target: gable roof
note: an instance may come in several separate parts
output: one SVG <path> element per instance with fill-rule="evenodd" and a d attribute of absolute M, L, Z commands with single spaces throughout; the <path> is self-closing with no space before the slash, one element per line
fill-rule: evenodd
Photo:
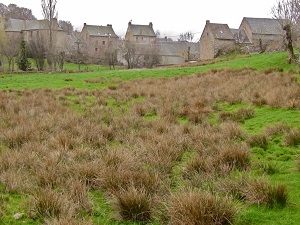
<path fill-rule="evenodd" d="M 6 22 L 5 27 L 5 31 L 18 32 L 29 30 L 43 30 L 48 29 L 48 20 L 26 20 L 14 19 L 10 19 Z M 60 28 L 58 28 L 58 30 L 63 30 Z"/>
<path fill-rule="evenodd" d="M 129 28 L 133 36 L 141 36 L 156 37 L 156 35 L 153 29 L 152 24 L 151 22 L 149 25 L 138 25 L 129 23 L 128 30 Z"/>
<path fill-rule="evenodd" d="M 233 34 L 231 30 L 227 24 L 207 23 L 206 25 L 210 30 L 214 36 L 215 39 L 231 40 L 235 39 L 234 38 Z"/>
<path fill-rule="evenodd" d="M 111 25 L 104 26 L 88 25 L 85 24 L 84 28 L 82 29 L 86 28 L 89 35 L 93 36 L 97 36 L 101 37 L 110 35 L 112 37 L 118 37 L 115 33 Z"/>
<path fill-rule="evenodd" d="M 252 33 L 260 34 L 279 35 L 283 33 L 281 25 L 279 20 L 278 19 L 262 18 L 256 18 L 244 17 L 242 23 L 245 21 L 248 23 L 252 31 Z"/>

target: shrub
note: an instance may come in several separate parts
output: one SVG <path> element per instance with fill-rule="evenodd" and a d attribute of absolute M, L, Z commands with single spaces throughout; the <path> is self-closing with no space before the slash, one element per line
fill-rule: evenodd
<path fill-rule="evenodd" d="M 145 189 L 141 188 L 137 188 L 133 186 L 130 186 L 129 188 L 121 190 L 120 192 L 116 192 L 114 195 L 116 198 L 115 207 L 118 214 L 121 218 L 122 220 L 129 221 L 137 221 L 146 222 L 151 220 L 151 216 L 153 203 L 153 198 L 147 193 Z"/>
<path fill-rule="evenodd" d="M 169 209 L 170 217 L 170 224 L 184 225 L 189 224 L 194 224 L 205 225 L 209 224 L 222 225 L 228 225 L 233 223 L 237 212 L 237 208 L 233 204 L 228 198 L 223 198 L 214 196 L 210 193 L 189 191 L 190 192 L 182 193 L 171 196 Z"/>

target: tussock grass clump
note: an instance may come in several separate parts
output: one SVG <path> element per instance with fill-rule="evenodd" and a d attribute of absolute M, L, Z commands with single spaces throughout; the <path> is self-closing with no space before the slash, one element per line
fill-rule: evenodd
<path fill-rule="evenodd" d="M 223 112 L 219 113 L 219 120 L 222 122 L 231 121 L 240 122 L 240 123 L 245 121 L 245 120 L 249 119 L 253 117 L 255 113 L 253 108 L 247 107 L 241 107 L 235 112 Z"/>
<path fill-rule="evenodd" d="M 42 219 L 53 218 L 70 218 L 75 215 L 74 214 L 74 210 L 72 206 L 66 196 L 62 193 L 55 192 L 55 191 L 49 188 L 47 188 L 38 192 L 31 201 L 31 207 L 32 212 Z"/>
<path fill-rule="evenodd" d="M 247 188 L 246 187 L 245 194 L 246 198 L 250 203 L 255 204 L 261 205 L 262 204 L 272 208 L 273 207 L 285 207 L 288 201 L 288 193 L 286 185 L 282 184 L 279 184 L 273 185 L 263 179 L 256 179 L 251 181 L 250 181 Z"/>
<path fill-rule="evenodd" d="M 151 214 L 153 210 L 153 198 L 145 189 L 141 188 L 137 188 L 133 186 L 131 186 L 126 189 L 121 190 L 121 191 L 114 194 L 116 198 L 115 207 L 118 214 L 121 219 L 127 221 L 136 221 L 147 222 L 151 220 Z"/>
<path fill-rule="evenodd" d="M 250 161 L 250 154 L 249 150 L 246 146 L 234 144 L 230 145 L 226 145 L 220 149 L 218 154 L 215 159 L 216 164 L 219 165 L 219 168 L 227 168 L 231 170 L 235 169 L 240 170 L 245 170 L 248 168 Z"/>
<path fill-rule="evenodd" d="M 267 137 L 263 134 L 254 134 L 256 135 L 252 135 L 247 138 L 246 143 L 251 147 L 259 147 L 265 149 L 267 148 L 268 144 Z"/>
<path fill-rule="evenodd" d="M 298 129 L 292 129 L 286 133 L 284 137 L 284 139 L 286 146 L 287 146 L 291 147 L 300 145 L 300 130 Z"/>
<path fill-rule="evenodd" d="M 270 136 L 283 134 L 289 131 L 290 129 L 291 131 L 291 126 L 285 124 L 279 123 L 281 124 L 270 125 L 272 126 L 267 126 L 264 131 L 265 135 Z"/>
<path fill-rule="evenodd" d="M 218 180 L 214 183 L 215 190 L 223 195 L 227 196 L 229 195 L 233 197 L 235 199 L 244 201 L 246 197 L 244 191 L 248 184 L 249 179 L 246 175 L 242 175 L 238 177 L 229 176 Z"/>
<path fill-rule="evenodd" d="M 106 79 L 104 78 L 99 78 L 95 79 L 85 80 L 86 83 L 105 83 L 106 81 Z"/>
<path fill-rule="evenodd" d="M 237 208 L 233 204 L 228 198 L 224 198 L 218 197 L 206 192 L 202 192 L 188 191 L 190 192 L 181 193 L 171 196 L 169 209 L 170 217 L 170 224 L 182 225 L 191 224 L 208 225 L 206 224 L 224 225 L 228 225 L 233 223 L 237 212 Z"/>

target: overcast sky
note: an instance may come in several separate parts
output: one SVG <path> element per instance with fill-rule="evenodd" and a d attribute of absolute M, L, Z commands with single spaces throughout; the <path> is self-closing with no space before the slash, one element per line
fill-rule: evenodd
<path fill-rule="evenodd" d="M 228 24 L 230 28 L 238 28 L 243 18 L 244 17 L 273 18 L 269 11 L 277 2 L 277 0 L 192 0 L 185 1 L 179 0 L 153 0 L 149 1 L 135 0 L 103 0 L 57 0 L 58 20 L 70 21 L 80 32 L 84 22 L 90 25 L 103 25 L 112 24 L 117 35 L 123 36 L 127 29 L 128 23 L 131 19 L 133 24 L 148 24 L 152 21 L 154 31 L 160 30 L 161 36 L 173 36 L 174 40 L 178 34 L 190 31 L 195 33 L 195 39 L 200 37 L 207 19 L 214 23 L 223 23 Z M 34 16 L 38 19 L 42 19 L 41 0 L 1 0 L 1 3 L 6 5 L 13 3 L 21 7 L 25 7 L 31 9 Z"/>

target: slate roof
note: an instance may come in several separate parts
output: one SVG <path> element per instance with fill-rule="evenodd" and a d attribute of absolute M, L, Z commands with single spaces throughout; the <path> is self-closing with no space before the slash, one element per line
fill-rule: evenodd
<path fill-rule="evenodd" d="M 232 40 L 234 39 L 233 33 L 232 32 L 228 25 L 226 24 L 208 23 L 207 25 L 208 27 L 211 31 L 214 36 L 215 39 Z"/>
<path fill-rule="evenodd" d="M 252 33 L 257 34 L 278 35 L 282 34 L 282 28 L 279 20 L 275 19 L 265 18 L 255 18 L 245 17 L 244 16 L 243 21 L 247 21 L 252 31 Z"/>
<path fill-rule="evenodd" d="M 6 22 L 5 27 L 5 31 L 18 32 L 29 30 L 43 30 L 48 29 L 48 21 L 46 20 L 26 20 L 14 19 L 10 19 Z M 63 30 L 60 28 L 58 28 L 58 30 Z"/>
<path fill-rule="evenodd" d="M 191 56 L 195 55 L 196 59 L 198 54 L 199 56 L 199 44 L 197 43 L 186 42 L 176 41 L 169 42 L 165 41 L 167 42 L 160 42 L 159 47 L 160 45 L 160 55 L 169 56 L 179 56 L 179 53 L 186 53 L 189 47 L 190 47 L 190 50 Z"/>
<path fill-rule="evenodd" d="M 108 36 L 109 33 L 111 37 L 118 37 L 115 33 L 112 27 L 112 26 L 108 25 L 110 26 L 103 26 L 89 25 L 85 25 L 86 28 L 88 33 L 90 34 L 88 35 L 95 36 L 100 36 L 98 37 Z"/>
<path fill-rule="evenodd" d="M 131 24 L 130 27 L 131 33 L 132 31 L 133 36 L 141 36 L 156 37 L 156 35 L 153 29 L 150 25 L 139 25 Z"/>

